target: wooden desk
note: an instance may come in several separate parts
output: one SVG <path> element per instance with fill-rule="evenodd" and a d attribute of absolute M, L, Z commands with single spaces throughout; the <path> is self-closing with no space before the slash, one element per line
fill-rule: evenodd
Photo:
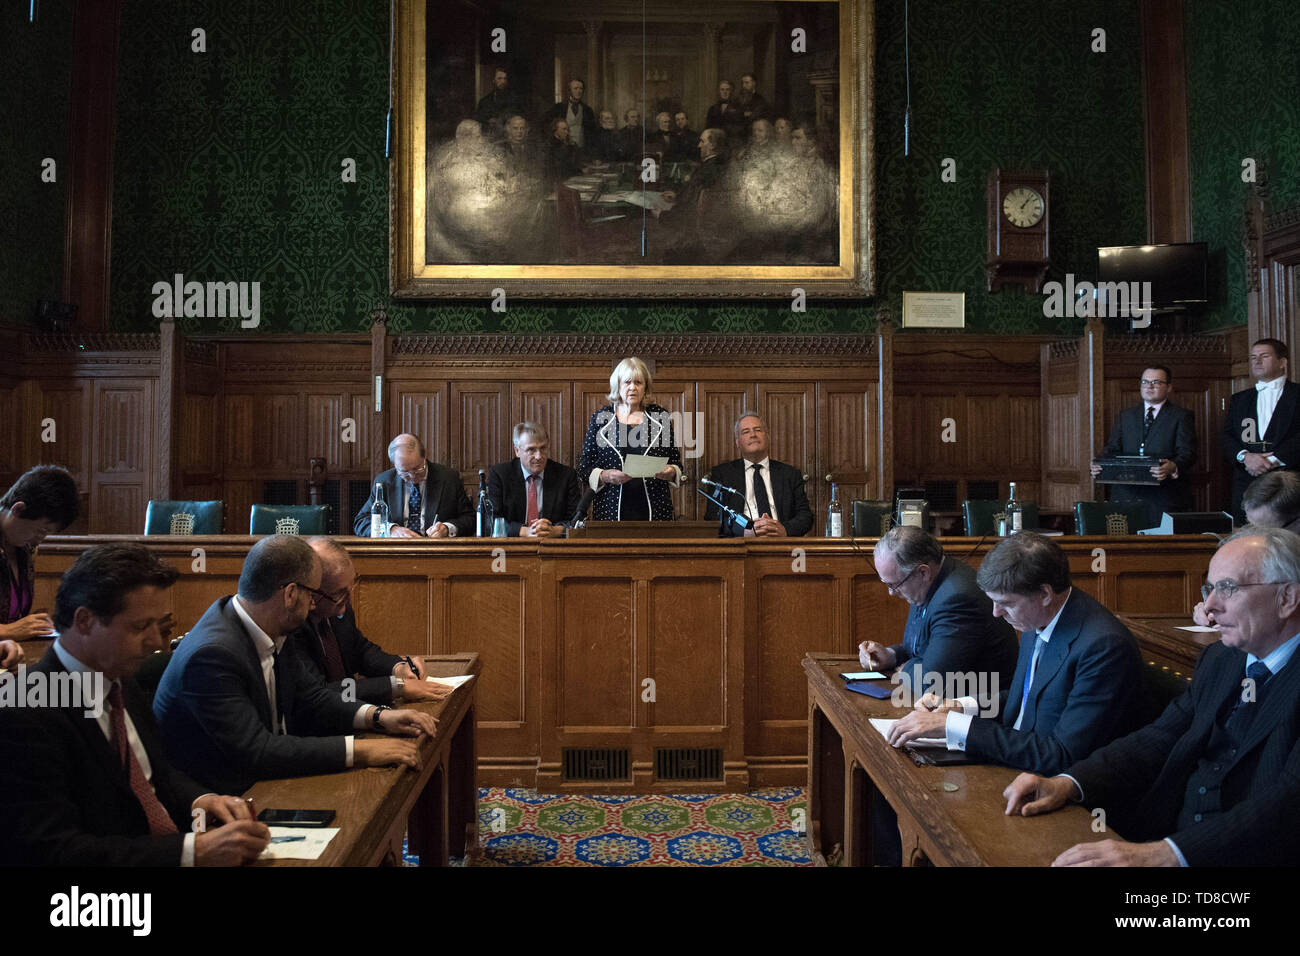
<path fill-rule="evenodd" d="M 1002 792 L 1019 772 L 991 765 L 943 767 L 917 766 L 908 755 L 889 746 L 867 719 L 904 716 L 888 699 L 878 700 L 847 691 L 838 673 L 859 667 L 857 658 L 809 652 L 802 661 L 808 687 L 808 837 L 811 857 L 822 866 L 834 846 L 842 847 L 845 866 L 872 866 L 872 808 L 874 791 L 879 790 L 898 815 L 904 865 L 983 866 L 1045 866 L 1072 845 L 1099 839 L 1091 829 L 1091 815 L 1081 806 L 1070 806 L 1042 817 L 1007 817 Z M 955 784 L 956 790 L 946 791 L 944 784 Z"/>
<path fill-rule="evenodd" d="M 438 733 L 420 744 L 421 769 L 417 771 L 395 768 L 354 768 L 340 773 L 258 782 L 247 792 L 259 813 L 266 808 L 335 810 L 333 826 L 341 829 L 318 860 L 268 860 L 257 863 L 261 866 L 372 866 L 381 864 L 392 850 L 400 854 L 403 834 L 409 829 L 409 847 L 424 866 L 446 866 L 449 856 L 474 855 L 477 849 L 475 701 L 478 676 L 443 701 L 401 705 L 431 713 L 438 719 Z M 477 654 L 467 653 L 425 658 L 428 673 L 434 676 L 482 673 Z"/>
<path fill-rule="evenodd" d="M 1138 641 L 1144 661 L 1171 671 L 1190 680 L 1194 671 L 1196 663 L 1204 649 L 1220 640 L 1217 632 L 1191 632 L 1178 629 L 1182 625 L 1190 626 L 1194 623 L 1189 616 L 1185 620 L 1176 618 L 1149 618 L 1119 615 L 1120 620 L 1128 627 Z"/>

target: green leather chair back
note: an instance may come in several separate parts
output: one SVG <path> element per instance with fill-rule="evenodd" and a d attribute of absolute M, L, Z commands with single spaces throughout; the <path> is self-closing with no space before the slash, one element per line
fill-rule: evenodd
<path fill-rule="evenodd" d="M 222 534 L 224 530 L 224 505 L 222 501 L 197 501 L 149 500 L 147 507 L 144 535 L 213 535 Z"/>
<path fill-rule="evenodd" d="M 1132 535 L 1145 526 L 1145 507 L 1139 504 L 1121 504 L 1108 502 L 1078 501 L 1075 505 L 1075 532 L 1080 535 Z M 1122 522 L 1123 530 L 1119 530 Z"/>
<path fill-rule="evenodd" d="M 250 535 L 266 534 L 322 535 L 326 533 L 327 525 L 328 505 L 295 505 L 291 506 L 259 504 L 254 504 L 250 516 Z"/>
<path fill-rule="evenodd" d="M 994 516 L 1004 510 L 1005 502 L 986 500 L 964 500 L 963 507 L 965 534 L 969 537 L 979 537 L 996 534 L 997 530 Z M 1039 528 L 1039 512 L 1036 502 L 1028 501 L 1021 501 L 1023 530 L 1035 530 Z"/>
<path fill-rule="evenodd" d="M 854 500 L 852 503 L 853 537 L 881 538 L 892 526 L 894 510 L 892 500 Z"/>

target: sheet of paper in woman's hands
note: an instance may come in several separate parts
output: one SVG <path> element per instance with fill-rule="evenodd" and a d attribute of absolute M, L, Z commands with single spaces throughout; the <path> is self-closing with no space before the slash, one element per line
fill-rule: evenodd
<path fill-rule="evenodd" d="M 622 469 L 625 473 L 634 478 L 647 478 L 654 477 L 668 465 L 667 458 L 633 454 L 629 454 L 624 457 Z"/>
<path fill-rule="evenodd" d="M 426 676 L 426 681 L 452 687 L 458 687 L 467 682 L 473 679 L 475 675 L 458 675 L 456 676 L 441 676 L 437 677 L 431 676 Z"/>
<path fill-rule="evenodd" d="M 260 855 L 258 859 L 289 859 L 318 860 L 332 838 L 340 832 L 340 828 L 309 829 L 300 827 L 270 826 L 271 837 L 270 842 Z"/>
<path fill-rule="evenodd" d="M 932 738 L 917 738 L 907 742 L 911 747 L 946 747 L 946 737 Z M 871 725 L 887 739 L 892 726 L 897 723 L 897 719 L 879 718 L 869 718 Z"/>

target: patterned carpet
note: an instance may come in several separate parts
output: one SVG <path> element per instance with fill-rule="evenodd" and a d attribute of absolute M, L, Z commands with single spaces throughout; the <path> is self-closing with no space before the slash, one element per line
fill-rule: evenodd
<path fill-rule="evenodd" d="M 521 789 L 484 788 L 479 790 L 479 832 L 482 855 L 472 866 L 810 866 L 804 834 L 807 819 L 803 788 L 764 788 L 745 794 L 626 795 L 549 795 Z"/>

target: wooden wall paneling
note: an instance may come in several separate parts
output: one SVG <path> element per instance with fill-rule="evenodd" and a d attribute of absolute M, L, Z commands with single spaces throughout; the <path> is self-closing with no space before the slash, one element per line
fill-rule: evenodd
<path fill-rule="evenodd" d="M 449 466 L 460 470 L 467 489 L 477 486 L 476 472 L 501 460 L 501 449 L 509 446 L 510 427 L 513 423 L 509 422 L 511 384 L 504 381 L 452 381 L 450 388 L 451 425 Z"/>
<path fill-rule="evenodd" d="M 1008 460 L 1011 472 L 1018 484 L 1018 495 L 1028 500 L 1037 501 L 1041 490 L 1041 459 L 1038 437 L 1041 433 L 1041 417 L 1042 409 L 1039 398 L 1036 394 L 1032 396 L 1007 395 L 1004 400 L 1008 409 L 1009 427 L 1001 447 Z"/>
<path fill-rule="evenodd" d="M 143 531 L 146 503 L 153 490 L 152 477 L 155 460 L 155 379 L 96 379 L 91 381 L 94 416 L 92 463 L 93 475 L 91 484 L 92 506 L 90 528 L 92 533 L 109 533 L 126 529 Z"/>
<path fill-rule="evenodd" d="M 514 425 L 525 420 L 539 423 L 549 432 L 549 458 L 575 468 L 583 434 L 574 435 L 573 392 L 572 384 L 566 380 L 525 380 L 512 382 L 510 392 L 510 414 L 505 426 L 502 445 L 496 452 L 496 462 L 506 461 L 514 454 L 512 435 Z"/>
<path fill-rule="evenodd" d="M 827 381 L 816 384 L 817 422 L 816 427 L 817 471 L 809 476 L 810 499 L 816 498 L 814 534 L 824 534 L 825 519 L 821 512 L 829 502 L 830 489 L 825 476 L 832 475 L 839 486 L 839 498 L 846 515 L 850 515 L 851 500 L 892 496 L 892 489 L 878 488 L 876 479 L 878 472 L 874 460 L 879 451 L 875 444 L 876 391 L 873 382 Z"/>
<path fill-rule="evenodd" d="M 620 575 L 600 576 L 577 574 L 558 577 L 558 602 L 559 624 L 554 658 L 543 661 L 543 674 L 554 673 L 554 725 L 559 734 L 581 734 L 599 730 L 621 736 L 636 725 L 639 684 L 635 671 L 637 642 L 644 637 L 644 623 L 635 616 L 637 579 Z M 558 762 L 558 748 L 549 755 Z M 544 756 L 548 755 L 544 741 Z"/>
<path fill-rule="evenodd" d="M 228 470 L 244 471 L 257 465 L 257 448 L 254 438 L 255 433 L 254 420 L 256 414 L 254 397 L 246 394 L 226 394 L 223 403 L 225 462 Z"/>
<path fill-rule="evenodd" d="M 342 419 L 351 415 L 350 395 L 334 392 L 321 392 L 309 391 L 304 394 L 306 419 L 306 440 L 304 452 L 308 460 L 313 457 L 325 457 L 327 471 L 333 475 L 342 470 L 342 466 L 345 444 L 342 440 Z M 343 413 L 346 401 L 348 413 Z"/>
<path fill-rule="evenodd" d="M 756 386 L 756 407 L 763 416 L 767 428 L 771 457 L 795 467 L 808 476 L 804 487 L 814 518 L 814 532 L 817 526 L 817 518 L 829 502 L 829 488 L 815 466 L 818 456 L 816 419 L 817 399 L 816 385 L 809 382 L 760 382 Z M 850 498 L 840 497 L 848 515 Z"/>
<path fill-rule="evenodd" d="M 383 435 L 382 444 L 385 449 L 397 434 L 406 433 L 414 434 L 424 442 L 428 459 L 447 465 L 450 448 L 450 433 L 447 383 L 443 381 L 410 383 L 389 379 L 389 399 L 388 434 Z M 383 465 L 384 470 L 392 466 L 385 454 Z"/>
<path fill-rule="evenodd" d="M 697 386 L 697 408 L 702 413 L 704 433 L 700 438 L 702 455 L 695 463 L 695 479 L 706 476 L 717 465 L 737 458 L 734 426 L 739 416 L 747 411 L 764 412 L 757 401 L 755 385 L 747 383 L 702 379 Z M 696 510 L 702 518 L 707 502 L 702 499 Z M 771 424 L 765 421 L 771 443 Z"/>
<path fill-rule="evenodd" d="M 36 435 L 39 463 L 60 465 L 70 470 L 83 494 L 90 489 L 92 461 L 90 453 L 90 443 L 92 432 L 93 384 L 91 380 L 74 379 L 65 387 L 43 383 L 40 388 L 40 415 L 27 423 Z M 42 424 L 47 419 L 53 419 L 55 442 L 45 442 L 42 437 L 45 430 Z"/>
<path fill-rule="evenodd" d="M 728 643 L 728 615 L 733 611 L 728 602 L 727 582 L 723 576 L 701 574 L 689 577 L 656 576 L 648 581 L 646 606 L 647 639 L 640 647 L 636 684 L 643 689 L 646 677 L 655 681 L 653 700 L 646 701 L 644 690 L 638 699 L 642 707 L 638 725 L 676 734 L 705 733 L 728 724 L 726 682 L 716 679 L 726 671 Z"/>
<path fill-rule="evenodd" d="M 666 409 L 673 417 L 673 426 L 680 439 L 686 428 L 690 430 L 692 440 L 698 439 L 698 431 L 696 416 L 695 382 L 663 381 L 656 379 L 652 401 Z M 681 486 L 670 489 L 675 516 L 688 519 L 703 518 L 703 499 L 696 492 L 699 470 L 703 463 L 697 458 L 690 457 L 687 449 L 681 449 L 683 477 Z"/>
<path fill-rule="evenodd" d="M 373 396 L 371 391 L 360 392 L 355 390 L 344 394 L 344 407 L 349 409 L 348 413 L 355 425 L 355 441 L 342 444 L 338 466 L 339 473 L 349 473 L 371 477 L 371 458 L 370 451 L 375 424 L 373 414 Z M 331 477 L 341 477 L 341 474 L 336 474 L 331 468 Z"/>

